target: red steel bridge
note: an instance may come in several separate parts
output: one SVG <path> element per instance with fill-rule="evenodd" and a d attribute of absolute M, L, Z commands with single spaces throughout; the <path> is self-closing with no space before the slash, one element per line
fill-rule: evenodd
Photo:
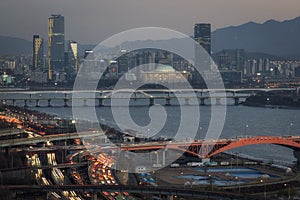
<path fill-rule="evenodd" d="M 142 151 L 164 149 L 172 149 L 181 151 L 199 157 L 204 158 L 208 158 L 217 154 L 236 148 L 250 145 L 265 144 L 271 144 L 283 146 L 294 150 L 294 155 L 297 159 L 299 165 L 300 163 L 300 136 L 254 136 L 250 137 L 240 137 L 228 139 L 204 140 L 194 140 L 189 142 L 171 141 L 150 142 L 146 142 L 125 144 L 124 143 L 118 145 L 122 151 Z M 12 139 L 0 141 L 0 148 L 8 148 L 20 146 L 29 145 L 40 143 L 44 143 L 47 141 L 56 141 L 61 140 L 61 141 L 80 138 L 81 139 L 91 137 L 95 137 L 99 136 L 99 133 L 89 132 L 83 132 L 79 135 L 76 133 L 59 134 L 39 137 L 31 138 Z"/>
<path fill-rule="evenodd" d="M 250 145 L 261 144 L 272 144 L 284 146 L 292 149 L 296 152 L 300 152 L 300 136 L 282 136 L 284 137 L 276 136 L 252 136 L 254 137 L 237 138 L 229 139 L 207 140 L 196 140 L 189 142 L 153 142 L 147 143 L 131 144 L 121 145 L 121 150 L 128 151 L 141 151 L 146 150 L 169 149 L 173 149 L 182 151 L 190 154 L 196 156 L 203 158 L 208 158 L 217 154 L 236 148 Z M 298 157 L 295 152 L 294 154 L 299 161 L 300 159 L 300 154 Z"/>

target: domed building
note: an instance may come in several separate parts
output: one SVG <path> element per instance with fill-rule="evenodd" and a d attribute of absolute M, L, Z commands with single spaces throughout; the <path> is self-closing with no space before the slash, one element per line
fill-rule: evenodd
<path fill-rule="evenodd" d="M 159 64 L 157 68 L 155 70 L 146 72 L 141 72 L 142 81 L 145 83 L 179 83 L 186 82 L 189 76 L 189 73 L 185 71 L 179 72 L 181 71 L 176 71 L 173 67 L 169 65 L 165 65 Z"/>

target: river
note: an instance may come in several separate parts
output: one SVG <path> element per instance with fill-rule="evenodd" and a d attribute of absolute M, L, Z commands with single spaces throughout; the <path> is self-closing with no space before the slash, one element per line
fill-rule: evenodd
<path fill-rule="evenodd" d="M 225 123 L 220 138 L 230 138 L 252 136 L 256 135 L 263 136 L 275 136 L 298 135 L 300 134 L 300 125 L 299 121 L 300 117 L 300 109 L 285 109 L 273 108 L 251 107 L 241 105 L 237 106 L 232 105 L 233 103 L 229 101 L 230 106 L 222 105 L 215 106 L 216 110 L 223 110 L 225 106 L 227 109 Z M 285 147 L 274 145 L 252 145 L 231 150 L 230 153 L 238 153 L 263 159 L 290 163 L 295 161 L 292 150 Z M 177 106 L 172 103 L 175 106 L 164 106 L 167 116 L 166 122 L 161 130 L 157 130 L 159 136 L 172 137 L 177 132 L 181 118 L 180 106 Z M 129 109 L 131 116 L 134 122 L 141 126 L 145 126 L 150 122 L 148 101 L 144 100 L 139 100 L 136 102 L 131 102 L 136 106 L 130 106 Z M 200 106 L 200 120 L 196 122 L 192 117 L 189 120 L 191 124 L 199 123 L 199 127 L 195 139 L 204 138 L 210 121 L 211 113 L 211 107 L 207 105 L 208 106 Z M 43 112 L 56 115 L 65 118 L 72 118 L 72 107 L 33 107 L 34 103 L 32 101 L 30 109 L 34 109 Z M 112 114 L 110 106 L 104 106 L 95 108 L 97 114 L 98 120 L 111 126 L 117 127 Z M 90 113 L 94 107 L 82 107 L 82 115 L 84 119 L 96 120 L 94 119 L 90 119 Z M 192 112 L 199 107 L 197 106 L 191 105 L 185 107 Z M 154 102 L 158 104 L 162 104 L 165 102 L 158 100 Z M 189 130 L 189 123 L 185 130 L 187 133 Z M 126 107 L 121 106 L 117 109 L 125 109 Z M 17 103 L 17 105 L 22 106 L 22 102 Z M 120 111 L 119 118 L 123 117 Z M 41 104 L 47 105 L 47 101 Z M 62 104 L 61 102 L 57 102 L 57 104 Z"/>

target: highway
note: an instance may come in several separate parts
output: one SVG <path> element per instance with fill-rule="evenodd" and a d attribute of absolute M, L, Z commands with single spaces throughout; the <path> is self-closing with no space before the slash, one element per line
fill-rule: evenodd
<path fill-rule="evenodd" d="M 25 131 L 22 129 L 6 129 L 4 130 L 0 130 L 0 137 L 7 136 L 15 135 L 23 133 Z"/>
<path fill-rule="evenodd" d="M 92 131 L 88 131 L 86 132 L 74 133 L 60 134 L 48 135 L 40 137 L 28 138 L 12 139 L 8 140 L 4 140 L 0 141 L 0 147 L 9 147 L 23 145 L 28 145 L 32 144 L 43 143 L 47 141 L 56 141 L 63 140 L 80 138 L 93 137 L 98 136 L 103 134 L 105 133 L 101 133 Z"/>
<path fill-rule="evenodd" d="M 29 167 L 21 167 L 9 168 L 1 169 L 1 172 L 14 171 L 21 170 L 25 170 L 29 169 L 27 170 L 40 169 L 51 169 L 56 168 L 61 169 L 70 168 L 86 166 L 89 164 L 86 162 L 81 162 L 79 163 L 71 163 L 57 164 L 56 166 L 50 165 L 31 166 Z"/>
<path fill-rule="evenodd" d="M 213 199 L 252 199 L 243 195 L 232 193 L 221 192 L 213 191 L 202 191 L 195 189 L 190 189 L 166 187 L 161 186 L 157 187 L 147 186 L 136 186 L 114 185 L 47 185 L 41 186 L 33 185 L 11 185 L 7 186 L 3 186 L 2 188 L 14 191 L 20 191 L 24 192 L 26 191 L 30 192 L 43 191 L 59 192 L 64 191 L 71 191 L 82 192 L 86 191 L 95 192 L 122 192 L 139 193 L 146 194 L 169 195 L 174 195 L 188 197 L 199 197 Z"/>

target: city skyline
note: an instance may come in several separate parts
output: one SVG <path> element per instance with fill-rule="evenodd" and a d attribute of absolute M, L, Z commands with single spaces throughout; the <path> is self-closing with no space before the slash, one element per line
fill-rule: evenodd
<path fill-rule="evenodd" d="M 224 2 L 217 0 L 212 2 L 194 1 L 192 0 L 188 3 L 183 3 L 179 1 L 174 1 L 170 4 L 160 2 L 157 4 L 154 2 L 136 2 L 128 0 L 120 2 L 102 2 L 91 0 L 86 3 L 82 3 L 78 1 L 53 1 L 49 2 L 32 0 L 22 2 L 15 0 L 7 2 L 3 2 L 0 9 L 1 17 L 0 23 L 2 28 L 0 34 L 1 35 L 24 38 L 29 41 L 34 34 L 39 34 L 42 38 L 46 38 L 47 34 L 46 20 L 49 15 L 55 13 L 64 15 L 66 19 L 66 30 L 67 40 L 75 40 L 85 44 L 95 44 L 116 33 L 133 28 L 147 26 L 157 26 L 174 29 L 189 35 L 193 35 L 193 30 L 190 28 L 196 23 L 208 23 L 212 24 L 212 31 L 221 28 L 232 25 L 236 26 L 251 21 L 261 23 L 271 19 L 282 21 L 294 18 L 300 15 L 298 10 L 300 2 L 290 0 L 282 2 L 278 1 L 265 0 L 259 3 L 255 1 L 247 2 L 239 2 L 235 0 L 231 0 Z M 135 11 L 137 7 L 139 12 Z M 182 15 L 177 14 L 182 12 Z"/>

